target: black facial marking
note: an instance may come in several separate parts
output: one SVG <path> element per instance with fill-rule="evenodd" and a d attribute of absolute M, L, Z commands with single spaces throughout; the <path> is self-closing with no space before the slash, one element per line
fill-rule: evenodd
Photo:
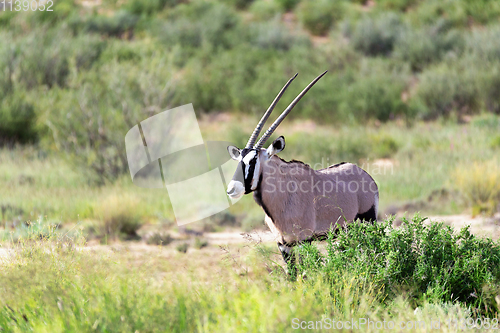
<path fill-rule="evenodd" d="M 252 192 L 251 188 L 253 177 L 255 171 L 256 163 L 258 157 L 257 153 L 254 158 L 252 158 L 249 162 L 249 164 L 244 163 L 243 160 L 248 153 L 256 150 L 246 148 L 241 151 L 242 157 L 241 162 L 240 162 L 243 172 L 243 176 L 244 180 L 243 182 L 245 189 L 245 194 L 248 194 Z M 248 168 L 248 174 L 246 174 L 247 166 Z"/>
<path fill-rule="evenodd" d="M 246 194 L 250 193 L 252 191 L 251 188 L 252 182 L 256 164 L 254 159 L 252 159 L 248 167 L 248 173 L 246 178 L 244 179 L 245 193 Z M 243 170 L 246 170 L 246 165 L 244 164 L 246 163 L 240 162 L 243 163 Z"/>
<path fill-rule="evenodd" d="M 260 189 L 263 177 L 262 174 L 261 174 L 259 178 L 259 182 L 257 187 L 255 191 L 254 192 L 254 199 L 257 204 L 262 207 L 266 214 L 274 223 L 274 221 L 270 213 L 268 208 L 264 204 L 262 200 L 262 193 Z"/>

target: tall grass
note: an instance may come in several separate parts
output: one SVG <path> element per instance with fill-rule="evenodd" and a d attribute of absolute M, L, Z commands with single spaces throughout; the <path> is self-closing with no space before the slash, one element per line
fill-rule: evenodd
<path fill-rule="evenodd" d="M 275 332 L 290 331 L 295 317 L 301 321 L 321 321 L 326 317 L 334 320 L 349 321 L 365 318 L 374 321 L 423 321 L 429 326 L 431 320 L 470 319 L 471 312 L 459 304 L 436 302 L 422 299 L 416 312 L 411 296 L 395 296 L 390 300 L 385 297 L 386 291 L 370 281 L 372 276 L 349 269 L 353 266 L 375 268 L 380 261 L 379 255 L 374 262 L 367 261 L 372 252 L 363 255 L 363 261 L 349 261 L 347 266 L 337 269 L 332 265 L 326 279 L 308 269 L 307 278 L 289 282 L 282 268 L 273 262 L 279 255 L 262 244 L 249 251 L 241 252 L 249 247 L 226 249 L 226 257 L 205 247 L 201 256 L 171 252 L 131 253 L 117 249 L 109 252 L 95 248 L 82 247 L 81 239 L 57 238 L 53 234 L 41 238 L 34 236 L 18 243 L 0 261 L 0 282 L 2 290 L 0 297 L 0 327 L 7 332 L 80 332 L 85 331 L 108 332 L 136 331 L 155 332 L 204 332 L 208 331 L 231 332 Z M 354 248 L 345 254 L 358 253 L 360 248 Z M 443 325 L 443 330 L 452 332 L 454 328 Z M 304 267 L 312 267 L 305 256 Z M 375 327 L 367 327 L 368 332 L 376 331 Z M 380 232 L 365 237 L 379 237 Z"/>

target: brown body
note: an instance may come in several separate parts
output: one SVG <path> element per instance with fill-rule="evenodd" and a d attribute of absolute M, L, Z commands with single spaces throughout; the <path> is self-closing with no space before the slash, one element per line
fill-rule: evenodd
<path fill-rule="evenodd" d="M 364 218 L 368 217 L 372 220 L 376 219 L 378 204 L 378 188 L 372 177 L 362 169 L 351 163 L 344 163 L 321 170 L 314 170 L 308 165 L 297 161 L 287 162 L 274 155 L 261 164 L 261 178 L 259 186 L 254 195 L 257 202 L 264 208 L 266 215 L 266 222 L 278 242 L 284 244 L 293 244 L 326 234 L 330 230 L 338 225 L 341 226 L 358 218 Z"/>

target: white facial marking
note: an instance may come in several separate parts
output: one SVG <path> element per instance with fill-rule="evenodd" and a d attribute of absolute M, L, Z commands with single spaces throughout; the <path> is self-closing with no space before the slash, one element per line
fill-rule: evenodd
<path fill-rule="evenodd" d="M 250 162 L 256 155 L 256 151 L 251 151 L 243 158 L 243 162 L 247 165 L 251 163 Z"/>
<path fill-rule="evenodd" d="M 233 199 L 237 199 L 241 197 L 244 193 L 244 186 L 241 182 L 237 181 L 231 180 L 228 185 L 227 192 L 230 198 L 231 197 Z"/>
<path fill-rule="evenodd" d="M 257 158 L 255 165 L 254 173 L 251 186 L 251 189 L 254 190 L 257 188 L 259 179 L 260 165 L 260 160 L 261 159 Z"/>
<path fill-rule="evenodd" d="M 256 153 L 255 151 L 250 151 L 242 160 L 246 167 L 245 172 L 245 179 L 249 178 L 248 177 L 249 165 L 251 160 L 255 157 Z"/>

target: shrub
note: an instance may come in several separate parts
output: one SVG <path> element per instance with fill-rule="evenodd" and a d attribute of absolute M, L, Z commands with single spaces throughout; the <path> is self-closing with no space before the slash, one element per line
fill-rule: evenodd
<path fill-rule="evenodd" d="M 488 290 L 498 288 L 500 281 L 500 244 L 487 238 L 479 238 L 471 234 L 467 226 L 457 233 L 449 226 L 435 222 L 424 224 L 425 219 L 417 215 L 410 221 L 404 218 L 401 226 L 395 229 L 392 224 L 392 220 L 371 224 L 354 222 L 336 233 L 329 233 L 326 256 L 319 252 L 314 245 L 306 245 L 301 248 L 296 248 L 301 258 L 297 263 L 298 274 L 307 274 L 308 279 L 323 278 L 331 285 L 347 273 L 360 277 L 365 285 L 370 285 L 381 293 L 380 297 L 388 304 L 405 290 L 409 299 L 415 306 L 424 301 L 432 303 L 457 302 L 470 307 L 477 313 L 485 315 L 494 314 L 498 309 L 495 299 L 496 293 Z"/>
<path fill-rule="evenodd" d="M 498 22 L 498 17 L 500 14 L 500 5 L 497 1 L 483 0 L 463 0 L 462 2 L 464 6 L 466 12 L 469 17 L 478 22 L 483 24 L 487 23 L 491 21 Z"/>
<path fill-rule="evenodd" d="M 183 0 L 133 0 L 126 3 L 125 7 L 129 12 L 137 15 L 141 15 L 143 14 L 148 15 L 152 15 L 157 13 L 163 10 L 164 8 L 173 7 L 180 3 Z"/>
<path fill-rule="evenodd" d="M 326 0 L 311 0 L 302 2 L 298 10 L 298 15 L 301 22 L 305 28 L 315 35 L 326 35 L 333 24 L 335 24 L 342 17 L 343 11 L 343 2 L 339 0 L 332 1 Z"/>
<path fill-rule="evenodd" d="M 428 69 L 419 76 L 420 81 L 413 96 L 411 101 L 412 107 L 417 109 L 416 113 L 424 119 L 434 119 L 440 116 L 448 116 L 454 111 L 459 114 L 472 113 L 476 112 L 480 109 L 482 92 L 479 88 L 484 75 L 483 71 L 471 66 L 469 62 L 461 62 L 453 64 L 444 63 Z"/>
<path fill-rule="evenodd" d="M 362 19 L 356 24 L 351 37 L 351 41 L 355 49 L 369 56 L 386 55 L 391 53 L 397 40 L 400 38 L 400 35 L 405 28 L 398 15 L 391 13 L 381 15 L 377 19 L 367 16 Z"/>
<path fill-rule="evenodd" d="M 107 181 L 115 179 L 128 169 L 124 138 L 129 129 L 141 121 L 168 108 L 171 102 L 171 86 L 168 78 L 172 75 L 169 60 L 158 57 L 149 57 L 146 63 L 143 59 L 138 63 L 125 62 L 121 63 L 114 62 L 97 69 L 81 74 L 75 82 L 72 90 L 53 89 L 39 107 L 44 110 L 43 120 L 50 130 L 43 143 L 47 148 L 56 149 L 70 162 L 88 176 L 90 180 L 102 184 Z"/>
<path fill-rule="evenodd" d="M 241 10 L 245 9 L 251 5 L 254 1 L 255 0 L 222 0 L 226 3 L 231 6 Z"/>
<path fill-rule="evenodd" d="M 290 11 L 294 9 L 300 2 L 302 0 L 276 0 L 276 2 L 280 5 L 282 9 L 286 11 Z"/>
<path fill-rule="evenodd" d="M 96 36 L 90 35 L 82 35 L 75 39 L 73 43 L 74 47 L 73 51 L 74 53 L 76 69 L 81 70 L 87 70 L 91 68 L 95 62 L 97 62 L 102 54 L 106 47 L 107 43 L 100 38 Z"/>
<path fill-rule="evenodd" d="M 232 36 L 231 33 L 238 27 L 239 21 L 238 15 L 228 7 L 222 4 L 218 3 L 199 2 L 186 7 L 181 5 L 171 15 L 171 19 L 167 21 L 159 31 L 160 39 L 165 43 L 170 46 L 178 44 L 185 47 L 198 48 L 203 45 L 210 52 L 222 48 L 229 48 L 234 44 L 239 42 L 243 35 L 238 35 Z M 244 31 L 240 31 L 244 36 Z"/>
<path fill-rule="evenodd" d="M 263 49 L 270 49 L 287 51 L 292 48 L 294 44 L 306 42 L 302 38 L 291 33 L 289 29 L 276 19 L 272 21 L 263 23 L 255 23 L 250 26 L 251 43 L 254 45 Z"/>
<path fill-rule="evenodd" d="M 98 237 L 103 237 L 115 239 L 118 238 L 132 239 L 137 238 L 137 231 L 142 225 L 141 213 L 139 210 L 139 201 L 134 197 L 127 195 L 110 195 L 99 203 L 94 209 L 95 217 L 100 221 L 93 226 L 94 231 Z"/>
<path fill-rule="evenodd" d="M 442 24 L 437 24 L 433 26 L 422 28 L 417 30 L 409 29 L 404 31 L 396 43 L 394 53 L 395 57 L 410 63 L 412 70 L 417 71 L 423 70 L 428 64 L 439 61 L 449 52 L 453 52 L 458 55 L 463 48 L 463 40 L 462 35 L 455 30 L 447 31 L 442 28 Z"/>
<path fill-rule="evenodd" d="M 207 240 L 203 240 L 199 238 L 197 238 L 195 239 L 194 248 L 199 249 L 204 248 L 202 247 L 206 247 L 208 246 L 208 242 Z"/>
<path fill-rule="evenodd" d="M 500 132 L 500 117 L 497 115 L 487 113 L 473 118 L 471 122 L 471 125 L 478 128 L 488 130 L 493 130 L 498 129 Z"/>
<path fill-rule="evenodd" d="M 185 253 L 187 252 L 189 246 L 188 243 L 181 243 L 176 246 L 176 249 L 178 252 Z"/>
<path fill-rule="evenodd" d="M 495 61 L 500 58 L 500 25 L 490 26 L 488 29 L 472 29 L 466 36 L 466 48 L 468 52 L 474 53 L 478 56 L 484 60 Z"/>
<path fill-rule="evenodd" d="M 43 85 L 51 88 L 56 85 L 62 87 L 66 86 L 68 76 L 70 71 L 69 64 L 70 51 L 67 44 L 61 41 L 68 41 L 68 36 L 63 32 L 42 31 L 42 30 L 30 34 L 16 45 L 15 59 L 12 60 L 18 65 L 14 68 L 16 81 L 30 89 Z"/>
<path fill-rule="evenodd" d="M 257 0 L 252 3 L 249 9 L 255 19 L 264 21 L 269 20 L 275 17 L 281 13 L 282 9 L 278 2 L 274 0 L 268 1 L 270 0 Z"/>
<path fill-rule="evenodd" d="M 465 27 L 469 22 L 467 13 L 462 1 L 448 0 L 444 0 L 442 1 L 426 1 L 420 2 L 418 6 L 417 5 L 413 11 L 409 11 L 408 15 L 413 22 L 420 24 L 434 24 L 439 19 L 444 19 L 449 25 L 457 27 Z"/>
<path fill-rule="evenodd" d="M 138 16 L 126 11 L 122 10 L 117 12 L 111 17 L 103 16 L 99 15 L 90 17 L 85 21 L 83 29 L 85 32 L 96 33 L 112 37 L 116 37 L 120 38 L 125 37 L 131 38 L 133 33 L 134 28 L 138 20 Z"/>
<path fill-rule="evenodd" d="M 356 121 L 361 123 L 374 118 L 383 121 L 387 121 L 401 115 L 408 115 L 407 105 L 403 101 L 401 97 L 402 92 L 406 89 L 407 81 L 404 68 L 396 69 L 392 69 L 384 63 L 379 61 L 367 62 L 363 64 L 364 68 L 357 74 L 354 82 L 344 89 L 343 95 L 340 106 L 341 113 L 349 113 L 354 117 Z"/>
<path fill-rule="evenodd" d="M 473 164 L 457 168 L 453 174 L 451 181 L 456 185 L 460 192 L 466 196 L 472 205 L 473 215 L 483 212 L 491 214 L 495 213 L 496 205 L 500 200 L 500 167 L 497 161 L 491 161 L 482 163 L 474 162 Z"/>
<path fill-rule="evenodd" d="M 0 145 L 6 144 L 12 144 L 17 142 L 22 143 L 32 143 L 36 141 L 38 137 L 38 131 L 36 125 L 36 116 L 34 107 L 27 99 L 24 93 L 16 91 L 3 97 L 0 106 Z"/>
<path fill-rule="evenodd" d="M 371 135 L 369 140 L 372 146 L 371 152 L 375 157 L 380 158 L 389 158 L 396 154 L 400 147 L 400 145 L 391 135 L 387 134 L 378 134 L 376 135 Z"/>
<path fill-rule="evenodd" d="M 165 246 L 169 244 L 173 241 L 173 239 L 169 233 L 163 232 L 155 232 L 146 236 L 146 243 L 150 245 L 161 245 Z"/>
<path fill-rule="evenodd" d="M 491 141 L 490 146 L 495 149 L 500 149 L 500 135 L 497 135 L 491 139 Z"/>
<path fill-rule="evenodd" d="M 385 9 L 391 10 L 404 11 L 411 7 L 417 3 L 417 0 L 380 0 L 376 2 L 377 6 L 380 6 Z"/>
<path fill-rule="evenodd" d="M 53 25 L 57 24 L 65 19 L 70 16 L 77 10 L 78 6 L 74 0 L 62 0 L 58 1 L 52 1 L 53 4 L 50 11 L 44 10 L 39 10 L 34 12 L 33 15 L 36 21 L 43 23 L 47 23 Z M 44 3 L 46 9 L 49 9 L 49 2 Z M 43 5 L 39 2 L 39 9 Z"/>

